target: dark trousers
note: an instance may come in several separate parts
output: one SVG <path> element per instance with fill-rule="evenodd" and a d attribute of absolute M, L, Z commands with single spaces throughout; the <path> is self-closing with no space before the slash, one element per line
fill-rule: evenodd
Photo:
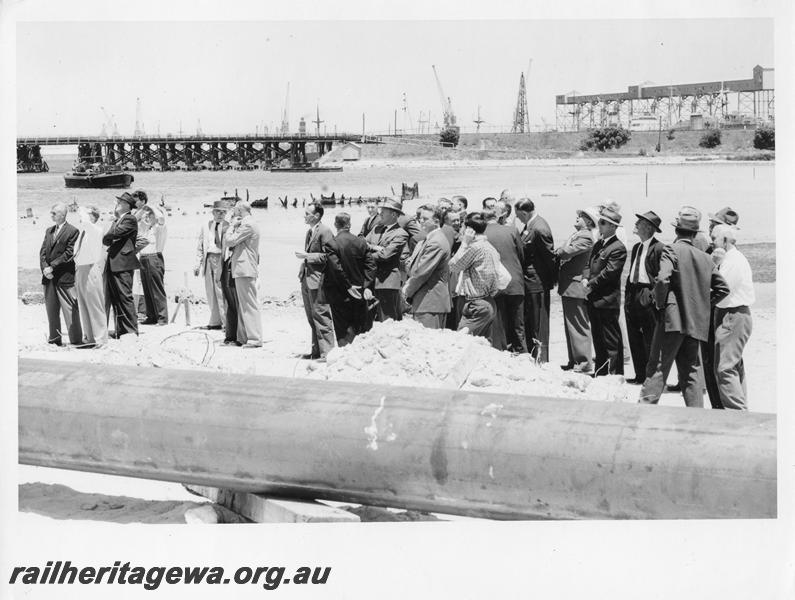
<path fill-rule="evenodd" d="M 399 289 L 374 289 L 374 296 L 379 300 L 378 311 L 378 320 L 382 322 L 388 319 L 392 319 L 396 321 L 402 320 L 402 313 L 403 315 L 401 293 Z"/>
<path fill-rule="evenodd" d="M 454 331 L 458 330 L 458 325 L 466 299 L 464 296 L 451 296 L 451 311 L 447 314 L 447 318 L 445 326 L 446 328 Z"/>
<path fill-rule="evenodd" d="M 115 335 L 119 336 L 129 333 L 138 334 L 136 310 L 133 304 L 132 285 L 133 271 L 111 272 L 108 264 L 106 270 L 107 277 L 106 281 L 107 285 L 106 296 L 113 309 L 115 317 Z"/>
<path fill-rule="evenodd" d="M 82 344 L 82 332 L 76 294 L 74 285 L 63 286 L 50 282 L 43 284 L 44 292 L 45 306 L 48 319 L 49 331 L 48 343 L 62 345 L 61 312 L 63 315 L 65 328 L 63 331 L 68 332 L 70 344 L 78 345 Z"/>
<path fill-rule="evenodd" d="M 527 351 L 539 362 L 548 362 L 550 302 L 550 290 L 545 290 L 540 292 L 526 292 L 524 299 L 524 326 Z"/>
<path fill-rule="evenodd" d="M 464 305 L 461 318 L 459 322 L 459 330 L 466 328 L 471 335 L 487 337 L 490 341 L 493 333 L 493 324 L 496 312 L 496 307 L 494 299 L 490 297 L 467 299 Z"/>
<path fill-rule="evenodd" d="M 151 254 L 141 254 L 140 259 L 142 284 L 146 308 L 146 319 L 148 323 L 168 324 L 168 304 L 164 284 L 164 265 L 161 252 Z"/>
<path fill-rule="evenodd" d="M 587 306 L 595 354 L 594 375 L 599 376 L 613 374 L 623 374 L 623 338 L 619 322 L 620 310 L 596 308 L 589 303 Z"/>
<path fill-rule="evenodd" d="M 229 259 L 222 261 L 221 276 L 222 292 L 226 306 L 224 327 L 225 331 L 225 341 L 230 342 L 237 342 L 238 303 L 234 280 L 231 273 L 231 265 Z"/>
<path fill-rule="evenodd" d="M 368 319 L 367 301 L 352 298 L 347 293 L 336 290 L 328 290 L 326 294 L 330 304 L 336 339 L 340 347 L 352 342 L 355 336 L 369 330 L 368 323 L 372 325 L 372 318 Z"/>
<path fill-rule="evenodd" d="M 524 295 L 508 295 L 500 294 L 494 298 L 496 309 L 492 344 L 495 349 L 506 350 L 517 353 L 527 353 L 524 325 Z"/>
<path fill-rule="evenodd" d="M 646 379 L 642 387 L 639 402 L 644 403 L 657 404 L 664 389 L 666 381 L 672 365 L 675 361 L 685 403 L 687 407 L 703 408 L 703 399 L 699 345 L 699 341 L 695 339 L 678 332 L 665 332 L 664 323 L 659 321 L 656 328 L 646 372 Z"/>
<path fill-rule="evenodd" d="M 710 316 L 710 321 L 708 335 L 708 342 L 700 342 L 701 356 L 703 369 L 704 382 L 712 409 L 723 409 L 724 407 L 721 400 L 718 383 L 715 374 L 715 307 L 711 307 Z"/>
<path fill-rule="evenodd" d="M 625 290 L 625 304 L 624 309 L 628 342 L 636 379 L 641 380 L 645 379 L 646 370 L 657 320 L 657 314 L 651 298 L 651 286 L 628 283 Z"/>

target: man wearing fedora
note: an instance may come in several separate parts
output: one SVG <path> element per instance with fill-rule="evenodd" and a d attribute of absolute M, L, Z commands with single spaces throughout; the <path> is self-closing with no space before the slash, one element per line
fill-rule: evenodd
<path fill-rule="evenodd" d="M 225 218 L 228 207 L 225 200 L 216 200 L 213 204 L 212 212 L 213 218 L 203 224 L 199 232 L 197 248 L 197 262 L 194 268 L 194 276 L 201 275 L 204 279 L 207 300 L 210 310 L 209 323 L 202 329 L 215 330 L 222 330 L 225 322 L 225 303 L 222 282 L 222 240 L 229 226 Z"/>
<path fill-rule="evenodd" d="M 593 369 L 591 345 L 592 341 L 586 303 L 586 297 L 582 283 L 583 275 L 587 268 L 594 240 L 592 231 L 596 228 L 599 217 L 597 208 L 587 208 L 576 211 L 577 218 L 574 224 L 575 230 L 561 247 L 554 250 L 559 265 L 558 274 L 558 292 L 561 298 L 568 358 L 567 364 L 560 366 L 564 370 L 572 370 L 584 373 L 591 373 Z"/>
<path fill-rule="evenodd" d="M 107 247 L 106 284 L 106 300 L 112 306 L 115 317 L 115 337 L 130 333 L 138 334 L 138 324 L 135 307 L 133 303 L 132 285 L 133 271 L 140 268 L 140 264 L 136 256 L 135 247 L 138 231 L 138 221 L 130 212 L 137 201 L 126 191 L 122 196 L 118 197 L 115 212 L 117 217 L 103 237 L 102 242 Z"/>
<path fill-rule="evenodd" d="M 618 211 L 618 205 L 612 204 L 601 208 L 597 223 L 600 236 L 591 249 L 587 271 L 582 280 L 587 299 L 588 314 L 591 326 L 595 355 L 594 376 L 601 376 L 611 374 L 623 374 L 624 359 L 622 331 L 620 325 L 621 274 L 626 260 L 626 248 L 616 235 L 616 231 L 620 224 L 622 217 Z"/>
<path fill-rule="evenodd" d="M 715 309 L 713 305 L 710 316 L 708 338 L 707 342 L 701 343 L 701 350 L 705 385 L 712 409 L 724 409 L 715 372 Z M 719 225 L 725 225 L 736 228 L 739 221 L 739 214 L 729 207 L 725 207 L 714 213 L 708 213 L 709 227 L 708 245 L 705 251 L 711 254 L 715 247 L 711 237 L 715 227 Z"/>
<path fill-rule="evenodd" d="M 661 255 L 659 273 L 654 283 L 653 294 L 656 308 L 660 311 L 647 366 L 646 379 L 641 389 L 639 403 L 656 404 L 659 400 L 672 365 L 676 361 L 679 381 L 686 406 L 703 408 L 701 364 L 699 342 L 707 342 L 709 325 L 710 308 L 729 294 L 729 289 L 709 255 L 694 246 L 693 240 L 699 230 L 701 213 L 692 207 L 686 206 L 681 208 L 674 224 L 676 239 L 672 244 L 664 247 Z"/>
<path fill-rule="evenodd" d="M 635 233 L 642 240 L 634 246 L 631 253 L 630 267 L 625 286 L 624 306 L 627 334 L 635 376 L 629 383 L 642 384 L 645 379 L 646 369 L 652 340 L 656 326 L 656 312 L 652 295 L 653 283 L 659 271 L 660 257 L 664 245 L 654 237 L 654 232 L 661 233 L 660 227 L 661 219 L 652 210 L 642 214 L 636 214 Z"/>
<path fill-rule="evenodd" d="M 401 201 L 389 198 L 382 203 L 380 215 L 380 222 L 365 238 L 376 262 L 376 275 L 374 285 L 374 293 L 378 302 L 378 321 L 384 321 L 388 319 L 401 320 L 403 312 L 402 307 L 401 289 L 402 285 L 400 268 L 401 258 L 409 239 L 409 233 L 399 225 L 398 218 L 404 214 Z"/>

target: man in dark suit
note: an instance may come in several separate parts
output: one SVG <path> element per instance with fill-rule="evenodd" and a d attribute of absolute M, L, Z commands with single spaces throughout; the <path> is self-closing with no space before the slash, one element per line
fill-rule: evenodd
<path fill-rule="evenodd" d="M 451 248 L 451 257 L 454 256 L 461 244 L 461 236 L 460 232 L 462 221 L 460 213 L 454 207 L 443 213 L 443 223 L 441 230 L 446 236 Z M 460 277 L 450 275 L 449 282 L 449 288 L 451 299 L 451 309 L 448 314 L 445 327 L 456 332 L 458 325 L 465 300 L 464 296 L 457 294 L 456 288 Z"/>
<path fill-rule="evenodd" d="M 690 207 L 683 207 L 673 225 L 677 236 L 672 244 L 664 247 L 661 255 L 659 272 L 653 290 L 655 305 L 660 313 L 655 331 L 646 372 L 646 379 L 641 389 L 639 402 L 657 404 L 672 364 L 676 361 L 679 380 L 686 406 L 703 408 L 703 394 L 699 342 L 708 341 L 710 308 L 728 295 L 730 290 L 708 254 L 694 247 L 693 240 L 699 230 L 700 213 Z"/>
<path fill-rule="evenodd" d="M 523 224 L 521 236 L 524 258 L 524 284 L 525 288 L 524 309 L 524 326 L 527 349 L 535 359 L 541 362 L 548 362 L 550 298 L 550 291 L 555 284 L 557 277 L 553 237 L 548 223 L 536 213 L 533 201 L 527 198 L 522 198 L 516 203 L 515 210 L 517 219 Z"/>
<path fill-rule="evenodd" d="M 319 204 L 311 204 L 305 208 L 305 222 L 309 227 L 305 240 L 305 252 L 295 252 L 297 258 L 302 260 L 299 275 L 305 312 L 311 331 L 311 353 L 305 358 L 322 359 L 337 345 L 331 308 L 324 290 L 324 282 L 329 253 L 333 252 L 335 248 L 333 234 L 330 228 L 321 222 L 324 212 L 323 206 Z"/>
<path fill-rule="evenodd" d="M 403 294 L 412 307 L 413 318 L 426 327 L 434 329 L 442 329 L 451 308 L 449 288 L 450 270 L 449 271 L 450 246 L 447 236 L 440 228 L 442 216 L 439 210 L 432 206 L 426 205 L 419 210 L 419 224 L 427 236 L 418 243 L 407 263 L 408 279 L 403 289 Z"/>
<path fill-rule="evenodd" d="M 495 296 L 496 311 L 492 342 L 494 347 L 500 350 L 508 350 L 515 353 L 527 353 L 524 322 L 525 288 L 523 275 L 524 269 L 524 251 L 521 239 L 515 226 L 504 225 L 500 222 L 510 216 L 511 205 L 502 200 L 497 202 L 497 211 L 484 211 L 488 222 L 485 233 L 487 240 L 497 250 L 502 264 L 511 276 L 511 280 L 507 287 Z"/>
<path fill-rule="evenodd" d="M 594 377 L 610 374 L 623 374 L 623 339 L 619 322 L 621 291 L 621 275 L 627 256 L 625 245 L 616 237 L 616 229 L 620 224 L 621 218 L 616 205 L 600 209 L 597 225 L 599 229 L 600 239 L 596 241 L 590 253 L 588 269 L 582 280 L 587 297 L 587 306 L 596 358 Z"/>
<path fill-rule="evenodd" d="M 401 320 L 403 312 L 401 293 L 401 272 L 400 267 L 402 255 L 409 240 L 409 234 L 398 224 L 398 218 L 403 214 L 402 205 L 398 200 L 388 199 L 383 202 L 380 215 L 381 221 L 367 236 L 366 240 L 376 262 L 376 276 L 374 284 L 374 293 L 379 302 L 378 309 L 378 317 L 381 322 L 388 319 Z"/>
<path fill-rule="evenodd" d="M 654 232 L 661 233 L 659 226 L 662 220 L 652 210 L 642 214 L 636 214 L 635 234 L 642 240 L 632 248 L 629 272 L 625 287 L 624 309 L 628 339 L 635 375 L 628 383 L 641 384 L 645 381 L 646 368 L 656 325 L 656 310 L 653 300 L 652 288 L 659 271 L 660 258 L 664 245 L 654 237 Z"/>
<path fill-rule="evenodd" d="M 113 308 L 115 316 L 115 337 L 130 333 L 138 334 L 137 317 L 133 302 L 132 285 L 133 270 L 141 268 L 136 256 L 135 247 L 138 230 L 138 220 L 130 213 L 131 207 L 135 205 L 135 199 L 126 191 L 122 196 L 118 197 L 115 212 L 117 218 L 103 237 L 103 244 L 108 247 L 108 262 L 106 268 L 106 296 Z"/>
<path fill-rule="evenodd" d="M 371 197 L 367 201 L 365 205 L 368 215 L 363 224 L 358 237 L 366 238 L 367 236 L 380 222 L 379 207 L 380 202 L 376 199 Z"/>
<path fill-rule="evenodd" d="M 47 229 L 40 251 L 40 263 L 46 310 L 49 328 L 48 344 L 62 345 L 60 312 L 62 314 L 71 345 L 80 345 L 82 341 L 82 333 L 75 289 L 75 266 L 74 259 L 75 245 L 79 236 L 79 230 L 66 221 L 67 208 L 65 204 L 59 203 L 53 206 L 50 212 L 54 225 Z"/>
<path fill-rule="evenodd" d="M 337 233 L 334 239 L 335 253 L 329 254 L 329 267 L 326 276 L 327 284 L 325 288 L 331 308 L 337 342 L 340 347 L 352 342 L 356 335 L 368 331 L 373 323 L 367 308 L 367 303 L 374 297 L 371 288 L 375 275 L 375 261 L 368 249 L 366 241 L 361 237 L 350 234 L 350 214 L 341 211 L 335 217 L 334 223 Z"/>

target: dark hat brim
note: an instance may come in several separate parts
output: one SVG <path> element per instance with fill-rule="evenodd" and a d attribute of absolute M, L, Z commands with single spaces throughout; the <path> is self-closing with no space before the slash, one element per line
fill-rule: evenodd
<path fill-rule="evenodd" d="M 645 216 L 641 214 L 635 213 L 636 217 L 645 221 L 651 224 L 655 229 L 658 233 L 662 233 L 662 232 L 658 224 L 655 223 Z"/>

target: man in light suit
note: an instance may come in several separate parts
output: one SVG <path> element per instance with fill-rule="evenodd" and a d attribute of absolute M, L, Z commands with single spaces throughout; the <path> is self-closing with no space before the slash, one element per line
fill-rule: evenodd
<path fill-rule="evenodd" d="M 204 278 L 207 301 L 210 308 L 209 323 L 201 329 L 216 330 L 222 329 L 225 322 L 225 303 L 222 282 L 222 240 L 230 224 L 225 219 L 227 208 L 226 200 L 216 200 L 213 204 L 212 214 L 213 218 L 204 224 L 199 232 L 197 248 L 197 264 L 194 268 L 194 276 L 202 275 Z"/>
<path fill-rule="evenodd" d="M 260 231 L 252 217 L 250 204 L 241 200 L 235 206 L 231 227 L 223 243 L 231 250 L 231 267 L 238 304 L 237 341 L 240 345 L 247 345 L 251 347 L 262 347 L 261 321 L 256 284 L 258 275 Z"/>
<path fill-rule="evenodd" d="M 403 294 L 412 307 L 413 318 L 424 326 L 433 329 L 443 329 L 447 315 L 451 309 L 449 286 L 450 272 L 449 268 L 450 248 L 447 236 L 440 228 L 442 215 L 434 206 L 424 205 L 419 212 L 419 224 L 427 237 L 419 242 L 407 262 L 408 279 L 403 289 Z"/>
<path fill-rule="evenodd" d="M 524 263 L 525 304 L 524 324 L 527 349 L 538 362 L 548 362 L 550 300 L 550 292 L 557 279 L 553 237 L 547 221 L 537 214 L 533 201 L 524 197 L 515 204 L 516 219 L 523 224 L 521 236 L 524 253 Z"/>
<path fill-rule="evenodd" d="M 632 248 L 629 272 L 626 280 L 624 306 L 627 334 L 635 375 L 628 383 L 641 384 L 645 381 L 646 368 L 656 325 L 656 310 L 653 300 L 653 283 L 659 271 L 660 258 L 664 245 L 654 237 L 654 232 L 661 233 L 659 226 L 662 221 L 652 210 L 642 214 L 636 214 L 635 232 L 641 241 Z"/>
<path fill-rule="evenodd" d="M 601 208 L 597 224 L 601 238 L 593 245 L 589 258 L 588 268 L 582 280 L 587 299 L 588 316 L 590 321 L 596 361 L 594 375 L 623 374 L 623 338 L 620 326 L 621 275 L 626 259 L 626 248 L 616 235 L 621 219 L 617 205 Z"/>
<path fill-rule="evenodd" d="M 400 269 L 401 257 L 409 240 L 409 233 L 399 225 L 398 219 L 403 213 L 401 202 L 393 199 L 388 199 L 383 202 L 381 209 L 381 222 L 365 238 L 376 262 L 376 276 L 374 286 L 374 293 L 379 302 L 378 309 L 378 321 L 384 321 L 388 319 L 401 320 L 403 312 L 401 293 L 401 273 Z"/>
<path fill-rule="evenodd" d="M 79 236 L 79 230 L 66 221 L 67 207 L 62 202 L 53 206 L 50 212 L 54 225 L 47 229 L 40 251 L 40 263 L 49 331 L 48 343 L 62 345 L 60 312 L 62 314 L 71 345 L 80 345 L 82 341 L 82 333 L 75 289 L 75 266 L 74 259 L 75 245 Z"/>
<path fill-rule="evenodd" d="M 138 231 L 138 220 L 129 212 L 135 204 L 135 199 L 126 192 L 117 198 L 115 212 L 117 218 L 103 237 L 102 242 L 107 247 L 106 284 L 106 301 L 112 306 L 115 316 L 115 333 L 111 336 L 116 338 L 128 333 L 138 334 L 138 322 L 133 301 L 132 287 L 133 271 L 140 268 L 140 264 L 136 256 L 135 247 Z"/>
<path fill-rule="evenodd" d="M 658 318 L 646 372 L 646 378 L 641 389 L 639 403 L 656 404 L 659 400 L 672 365 L 676 361 L 679 380 L 686 407 L 703 408 L 703 393 L 699 342 L 707 341 L 709 328 L 710 308 L 729 295 L 730 290 L 709 255 L 694 246 L 693 239 L 699 230 L 700 213 L 691 207 L 683 207 L 673 225 L 677 236 L 673 244 L 665 246 L 661 255 L 659 272 L 653 289 L 655 305 L 661 313 Z"/>
<path fill-rule="evenodd" d="M 574 232 L 563 245 L 554 251 L 559 265 L 558 274 L 558 292 L 561 297 L 568 358 L 567 364 L 560 366 L 564 370 L 573 370 L 577 372 L 589 373 L 593 370 L 591 349 L 592 339 L 586 303 L 586 296 L 582 281 L 583 276 L 587 269 L 591 250 L 594 243 L 593 232 L 599 219 L 598 208 L 586 208 L 577 211 Z"/>
<path fill-rule="evenodd" d="M 77 297 L 84 343 L 81 347 L 99 348 L 106 344 L 108 337 L 108 319 L 105 310 L 105 286 L 104 281 L 106 258 L 102 243 L 103 230 L 99 222 L 100 212 L 96 207 L 92 206 L 87 209 L 80 208 L 81 223 L 82 227 L 75 250 L 76 284 Z"/>
<path fill-rule="evenodd" d="M 319 204 L 311 204 L 305 208 L 304 220 L 309 227 L 306 235 L 304 251 L 294 253 L 302 261 L 299 271 L 304 308 L 311 331 L 311 352 L 303 358 L 322 359 L 337 345 L 331 308 L 324 289 L 326 272 L 330 253 L 335 252 L 334 236 L 330 228 L 321 222 L 324 212 L 323 206 Z"/>
<path fill-rule="evenodd" d="M 524 269 L 524 250 L 519 233 L 514 225 L 505 225 L 505 220 L 510 217 L 511 207 L 506 200 L 499 200 L 496 205 L 496 210 L 483 212 L 488 222 L 485 233 L 487 239 L 498 252 L 502 264 L 511 276 L 511 280 L 507 287 L 495 296 L 496 311 L 492 341 L 494 347 L 500 350 L 508 350 L 515 353 L 527 353 L 524 325 L 524 304 L 525 294 L 523 273 Z"/>

